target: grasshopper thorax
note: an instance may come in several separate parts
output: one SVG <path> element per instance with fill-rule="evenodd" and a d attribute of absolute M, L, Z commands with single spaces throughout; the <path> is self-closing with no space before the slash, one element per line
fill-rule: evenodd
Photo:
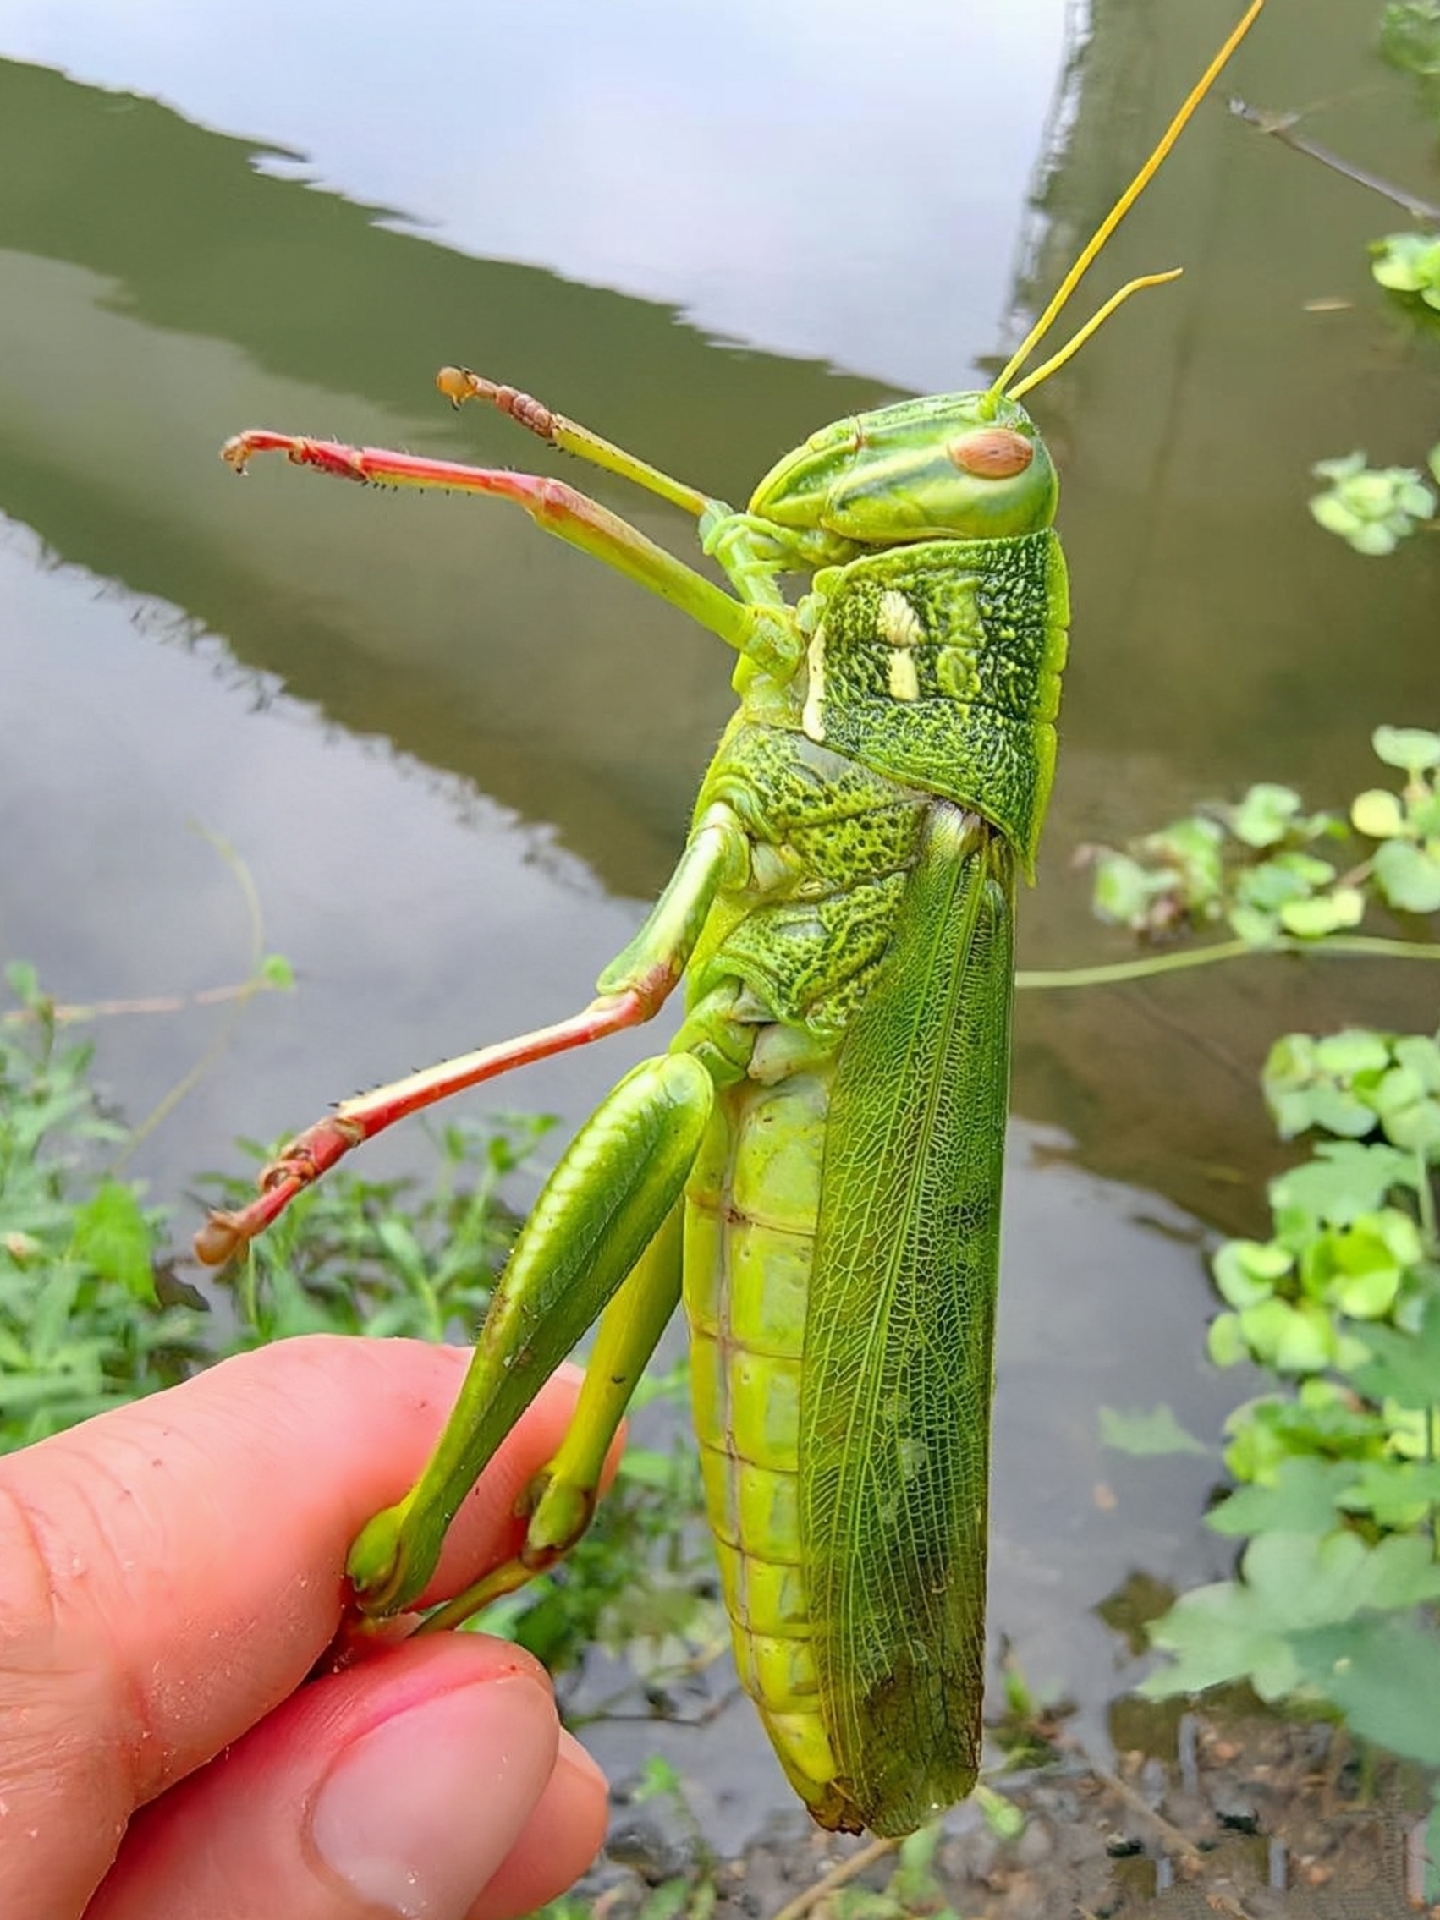
<path fill-rule="evenodd" d="M 824 427 L 782 460 L 761 481 L 750 502 L 750 513 L 789 530 L 820 530 L 865 548 L 945 538 L 985 539 L 1032 533 L 1052 524 L 1059 485 L 1043 440 L 1023 407 L 1009 398 L 976 391 L 908 400 Z"/>

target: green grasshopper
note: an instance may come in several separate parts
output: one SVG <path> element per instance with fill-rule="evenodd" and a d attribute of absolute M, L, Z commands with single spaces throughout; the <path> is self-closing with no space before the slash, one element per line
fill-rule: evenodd
<path fill-rule="evenodd" d="M 458 1506 L 544 1379 L 598 1317 L 594 1352 L 570 1433 L 527 1497 L 528 1533 L 518 1556 L 429 1617 L 450 1626 L 550 1565 L 584 1532 L 624 1406 L 683 1290 L 690 1325 L 695 1428 L 739 1669 L 792 1784 L 823 1827 L 900 1836 L 972 1790 L 980 1763 L 988 1461 L 1017 871 L 1030 877 L 1053 774 L 1068 612 L 1052 460 L 1018 397 L 1061 365 L 1129 293 L 1173 274 L 1132 281 L 1011 394 L 1006 390 L 1260 11 L 1254 1 L 1007 367 L 989 390 L 911 400 L 824 428 L 774 467 L 739 514 L 516 392 L 454 367 L 438 376 L 445 395 L 491 403 L 543 438 L 689 512 L 733 591 L 715 585 L 563 482 L 256 430 L 228 442 L 222 456 L 239 471 L 260 450 L 349 479 L 492 493 L 669 601 L 736 649 L 738 709 L 703 780 L 684 852 L 656 907 L 578 1016 L 346 1102 L 282 1151 L 249 1208 L 212 1217 L 196 1239 L 202 1260 L 229 1258 L 347 1150 L 401 1117 L 506 1070 L 648 1020 L 683 977 L 686 1017 L 668 1052 L 628 1074 L 584 1125 L 545 1186 L 499 1282 L 457 1405 L 415 1489 L 363 1529 L 348 1562 L 357 1608 L 372 1622 L 406 1607 L 425 1589 Z M 809 591 L 787 603 L 779 577 L 809 575 Z"/>

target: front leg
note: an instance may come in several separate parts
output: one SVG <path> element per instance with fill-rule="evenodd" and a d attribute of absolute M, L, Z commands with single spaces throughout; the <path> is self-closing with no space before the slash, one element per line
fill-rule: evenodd
<path fill-rule="evenodd" d="M 197 1259 L 216 1266 L 240 1252 L 302 1192 L 357 1146 L 406 1117 L 522 1065 L 554 1056 L 651 1019 L 679 981 L 718 889 L 743 884 L 750 870 L 750 846 L 742 826 L 728 806 L 713 806 L 692 833 L 671 880 L 638 934 L 601 976 L 597 998 L 580 1013 L 558 1023 L 452 1059 L 350 1099 L 293 1138 L 259 1176 L 260 1196 L 241 1210 L 214 1210 L 193 1239 Z"/>
<path fill-rule="evenodd" d="M 667 552 L 631 524 L 585 494 L 556 479 L 410 455 L 383 448 L 359 447 L 259 428 L 234 436 L 221 448 L 221 458 L 240 474 L 257 453 L 283 451 L 291 462 L 351 481 L 488 495 L 518 504 L 543 530 L 592 555 L 686 613 L 766 673 L 784 681 L 794 673 L 805 651 L 792 612 L 780 601 L 762 606 L 743 603 Z"/>
<path fill-rule="evenodd" d="M 715 1089 L 711 1073 L 683 1049 L 644 1063 L 623 1079 L 581 1129 L 542 1190 L 496 1289 L 457 1403 L 420 1481 L 402 1501 L 374 1518 L 354 1543 L 349 1568 L 361 1611 L 373 1617 L 395 1612 L 420 1594 L 434 1570 L 446 1532 L 468 1491 L 541 1384 L 630 1279 L 604 1323 L 602 1351 L 614 1349 L 625 1361 L 583 1397 L 574 1444 L 558 1458 L 555 1478 L 579 1494 L 556 1494 L 537 1516 L 530 1543 L 564 1550 L 583 1529 L 601 1464 L 638 1372 L 673 1306 L 678 1267 L 661 1227 L 672 1218 L 708 1123 Z M 731 808 L 718 802 L 699 821 L 669 884 L 636 937 L 600 979 L 601 996 L 619 998 L 644 984 L 658 1006 L 662 985 L 680 979 L 721 886 L 742 886 L 750 868 L 750 842 Z M 662 1248 L 648 1268 L 641 1259 L 659 1234 Z M 571 1504 L 557 1521 L 562 1496 Z"/>

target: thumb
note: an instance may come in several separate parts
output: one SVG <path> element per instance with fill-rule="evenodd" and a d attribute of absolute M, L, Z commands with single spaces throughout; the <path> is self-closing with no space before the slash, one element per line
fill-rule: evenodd
<path fill-rule="evenodd" d="M 594 1765 L 559 1728 L 547 1680 L 523 1651 L 475 1634 L 413 1640 L 303 1689 L 224 1754 L 163 1796 L 133 1822 L 115 1864 L 86 1913 L 90 1920 L 256 1920 L 280 1914 L 289 1920 L 491 1920 L 532 1910 L 565 1889 L 589 1864 L 602 1838 L 605 1793 Z"/>

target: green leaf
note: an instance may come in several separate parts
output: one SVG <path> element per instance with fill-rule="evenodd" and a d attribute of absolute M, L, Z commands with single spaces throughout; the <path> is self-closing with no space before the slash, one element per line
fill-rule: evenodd
<path fill-rule="evenodd" d="M 1001 1839 L 1013 1839 L 1025 1828 L 1026 1816 L 1022 1807 L 980 1781 L 973 1790 L 973 1797 L 979 1805 L 987 1826 Z"/>
<path fill-rule="evenodd" d="M 1362 451 L 1357 451 L 1347 456 L 1340 456 L 1322 460 L 1314 464 L 1312 472 L 1318 477 L 1339 481 L 1351 479 L 1361 475 L 1366 469 L 1366 454 Z"/>
<path fill-rule="evenodd" d="M 1267 1532 L 1322 1534 L 1335 1528 L 1340 1497 L 1363 1470 L 1359 1463 L 1295 1456 L 1282 1461 L 1271 1484 L 1247 1486 L 1236 1491 L 1206 1514 L 1206 1525 L 1223 1535 L 1252 1535 Z"/>
<path fill-rule="evenodd" d="M 1350 818 L 1357 831 L 1371 838 L 1387 839 L 1403 833 L 1405 826 L 1405 815 L 1399 798 L 1388 790 L 1372 789 L 1357 795 L 1351 806 Z"/>
<path fill-rule="evenodd" d="M 1326 1534 L 1266 1532 L 1253 1539 L 1242 1560 L 1242 1580 L 1203 1587 L 1185 1596 L 1151 1631 L 1152 1643 L 1176 1654 L 1175 1667 L 1149 1677 L 1139 1690 L 1152 1698 L 1197 1690 L 1247 1677 L 1263 1699 L 1274 1700 L 1293 1693 L 1312 1675 L 1296 1654 L 1296 1637 L 1309 1630 L 1346 1623 L 1363 1608 L 1405 1609 L 1440 1595 L 1440 1570 L 1430 1558 L 1428 1544 L 1415 1536 L 1390 1536 L 1370 1549 L 1348 1528 Z M 1426 1697 L 1431 1719 L 1440 1727 L 1433 1705 L 1440 1691 Z"/>
<path fill-rule="evenodd" d="M 1285 906 L 1309 898 L 1316 883 L 1304 874 L 1296 871 L 1293 865 L 1284 855 L 1265 860 L 1241 874 L 1235 883 L 1239 903 L 1268 912 L 1277 912 Z M 1331 877 L 1332 870 L 1327 864 L 1319 877 L 1322 881 Z"/>
<path fill-rule="evenodd" d="M 291 990 L 294 985 L 294 973 L 292 965 L 286 957 L 278 954 L 269 954 L 262 959 L 259 969 L 260 975 L 270 987 L 282 990 Z"/>
<path fill-rule="evenodd" d="M 1373 865 L 1376 880 L 1384 897 L 1390 905 L 1402 911 L 1427 914 L 1440 910 L 1440 857 L 1404 840 L 1388 840 L 1376 849 Z"/>
<path fill-rule="evenodd" d="M 1422 1249 L 1417 1229 L 1409 1217 L 1392 1208 L 1359 1217 L 1348 1227 L 1331 1230 L 1321 1244 L 1324 1265 L 1328 1270 L 1327 1296 L 1351 1317 L 1370 1320 L 1390 1312 L 1406 1270 L 1419 1262 Z"/>
<path fill-rule="evenodd" d="M 1252 949 L 1263 950 L 1276 944 L 1279 933 L 1278 917 L 1245 905 L 1238 905 L 1230 909 L 1227 916 L 1232 932 Z"/>
<path fill-rule="evenodd" d="M 1343 1139 L 1361 1139 L 1376 1128 L 1377 1119 L 1373 1109 L 1369 1105 L 1337 1087 L 1321 1084 L 1312 1091 L 1308 1102 L 1311 1124 Z"/>
<path fill-rule="evenodd" d="M 15 959 L 4 966 L 4 978 L 11 991 L 23 1007 L 34 1007 L 42 998 L 37 970 L 31 963 Z"/>
<path fill-rule="evenodd" d="M 1287 932 L 1298 938 L 1319 938 L 1333 932 L 1356 926 L 1363 920 L 1365 909 L 1364 896 L 1357 888 L 1341 886 L 1329 894 L 1287 903 L 1280 908 L 1281 924 Z"/>
<path fill-rule="evenodd" d="M 1433 1157 L 1440 1148 L 1440 1101 L 1425 1098 L 1384 1118 L 1384 1131 L 1396 1147 Z"/>
<path fill-rule="evenodd" d="M 1161 1404 L 1148 1411 L 1123 1412 L 1107 1407 L 1100 1407 L 1099 1414 L 1102 1443 L 1109 1448 L 1137 1457 L 1183 1454 L 1204 1456 L 1212 1450 L 1180 1426 L 1168 1405 Z"/>
<path fill-rule="evenodd" d="M 1378 283 L 1389 290 L 1408 293 L 1423 292 L 1434 287 L 1440 279 L 1440 242 L 1430 235 L 1408 232 L 1388 236 L 1372 244 L 1372 274 Z"/>
<path fill-rule="evenodd" d="M 399 1215 L 387 1215 L 378 1225 L 377 1236 L 402 1276 L 411 1285 L 421 1285 L 426 1279 L 427 1269 L 425 1257 L 408 1223 Z"/>
<path fill-rule="evenodd" d="M 1346 1314 L 1355 1319 L 1373 1320 L 1382 1318 L 1393 1307 L 1401 1279 L 1401 1271 L 1392 1265 L 1378 1265 L 1368 1270 L 1337 1280 L 1332 1290 L 1335 1304 Z"/>
<path fill-rule="evenodd" d="M 1419 1035 L 1403 1035 L 1395 1041 L 1393 1050 L 1396 1061 L 1415 1075 L 1426 1092 L 1440 1094 L 1440 1047 L 1434 1039 Z"/>
<path fill-rule="evenodd" d="M 1144 867 L 1125 853 L 1106 851 L 1097 858 L 1092 896 L 1093 909 L 1099 918 L 1114 924 L 1135 928 L 1143 926 L 1155 889 L 1153 878 Z"/>
<path fill-rule="evenodd" d="M 1368 1029 L 1347 1029 L 1318 1039 L 1315 1046 L 1315 1060 L 1321 1070 L 1338 1078 L 1351 1078 L 1366 1072 L 1383 1072 L 1391 1062 L 1389 1044 L 1383 1036 Z"/>
<path fill-rule="evenodd" d="M 1293 1305 L 1275 1297 L 1239 1313 L 1240 1328 L 1257 1359 L 1283 1373 L 1303 1373 L 1323 1370 L 1331 1364 L 1335 1354 L 1335 1332 L 1327 1313 L 1320 1307 L 1308 1301 Z"/>
<path fill-rule="evenodd" d="M 1368 1398 L 1376 1402 L 1391 1400 L 1406 1408 L 1424 1409 L 1440 1401 L 1440 1296 L 1432 1295 L 1425 1304 L 1418 1333 L 1411 1334 L 1377 1324 L 1365 1327 L 1362 1338 L 1371 1358 L 1363 1365 L 1350 1371 L 1353 1384 Z"/>
<path fill-rule="evenodd" d="M 1420 1079 L 1410 1068 L 1398 1063 L 1382 1075 L 1373 1092 L 1373 1102 L 1376 1110 L 1383 1118 L 1390 1113 L 1412 1105 L 1424 1091 Z"/>
<path fill-rule="evenodd" d="M 1241 1329 L 1238 1315 L 1232 1311 L 1219 1315 L 1212 1321 L 1207 1332 L 1207 1354 L 1213 1364 L 1221 1368 L 1228 1368 L 1250 1358 L 1250 1350 Z"/>
<path fill-rule="evenodd" d="M 1336 1503 L 1347 1511 L 1370 1513 L 1377 1525 L 1389 1529 L 1408 1529 L 1420 1524 L 1434 1507 L 1440 1506 L 1440 1462 L 1386 1459 L 1354 1463 L 1354 1481 L 1342 1490 Z"/>
<path fill-rule="evenodd" d="M 1311 497 L 1308 504 L 1313 517 L 1322 528 L 1350 542 L 1363 531 L 1365 523 L 1336 493 L 1327 493 Z M 1318 463 L 1315 470 L 1318 474 L 1324 465 L 1334 463 Z"/>
<path fill-rule="evenodd" d="M 642 1765 L 640 1778 L 633 1791 L 632 1797 L 637 1803 L 661 1797 L 674 1796 L 683 1793 L 683 1780 L 671 1762 L 659 1755 L 650 1755 Z"/>
<path fill-rule="evenodd" d="M 89 1265 L 103 1280 L 121 1285 L 133 1299 L 158 1305 L 152 1263 L 152 1236 L 133 1189 L 111 1179 L 103 1180 L 90 1199 L 75 1210 L 71 1249 L 73 1256 Z"/>
<path fill-rule="evenodd" d="M 1371 1616 L 1295 1635 L 1291 1643 L 1299 1676 L 1341 1710 L 1353 1733 L 1427 1766 L 1440 1765 L 1440 1640 L 1435 1633 L 1407 1622 Z M 1382 1547 L 1422 1544 L 1393 1540 L 1382 1543 Z"/>
<path fill-rule="evenodd" d="M 1412 1156 L 1392 1146 L 1345 1141 L 1318 1141 L 1312 1159 L 1274 1178 L 1269 1187 L 1270 1201 L 1278 1216 L 1294 1210 L 1319 1221 L 1341 1226 L 1381 1207 L 1389 1191 L 1398 1185 L 1413 1189 L 1418 1176 Z"/>
<path fill-rule="evenodd" d="M 1372 733 L 1372 746 L 1378 758 L 1383 762 L 1412 774 L 1440 765 L 1440 733 L 1418 729 L 1381 726 Z"/>
<path fill-rule="evenodd" d="M 1245 844 L 1255 848 L 1271 846 L 1283 841 L 1302 805 L 1300 796 L 1288 787 L 1266 783 L 1258 783 L 1250 788 L 1230 817 L 1231 830 Z"/>
<path fill-rule="evenodd" d="M 1275 1289 L 1275 1283 L 1291 1271 L 1294 1259 L 1289 1251 L 1275 1242 L 1262 1243 L 1242 1239 L 1225 1242 L 1218 1250 L 1211 1264 L 1219 1292 L 1228 1305 L 1238 1310 L 1253 1306 L 1270 1297 Z"/>

